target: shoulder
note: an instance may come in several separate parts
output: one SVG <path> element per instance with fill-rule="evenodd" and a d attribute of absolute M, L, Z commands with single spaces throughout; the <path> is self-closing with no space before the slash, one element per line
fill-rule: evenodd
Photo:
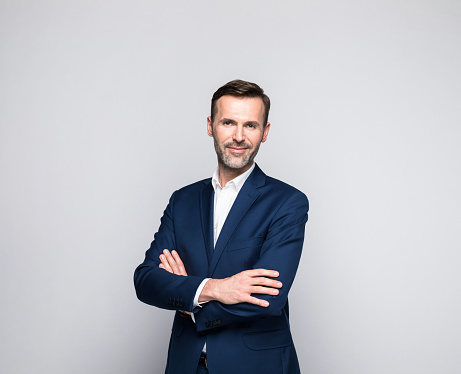
<path fill-rule="evenodd" d="M 186 193 L 194 191 L 199 191 L 203 189 L 206 185 L 211 184 L 211 178 L 206 178 L 190 184 L 183 187 L 177 190 L 176 193 Z"/>
<path fill-rule="evenodd" d="M 207 178 L 193 183 L 180 188 L 173 193 L 171 199 L 175 201 L 194 200 L 198 198 L 202 190 L 207 187 L 212 188 L 211 183 L 211 178 Z"/>
<path fill-rule="evenodd" d="M 260 203 L 270 207 L 270 213 L 268 213 L 271 223 L 268 238 L 284 230 L 308 222 L 309 202 L 307 196 L 298 189 L 284 182 L 272 177 L 266 176 L 265 184 L 259 189 L 260 193 Z"/>
<path fill-rule="evenodd" d="M 267 175 L 261 170 L 257 164 L 256 164 L 253 172 L 248 179 L 249 184 L 256 188 L 260 193 L 268 195 L 275 197 L 279 200 L 284 200 L 287 198 L 293 197 L 298 199 L 307 200 L 307 198 L 305 194 L 296 188 L 280 180 Z"/>
<path fill-rule="evenodd" d="M 308 202 L 307 196 L 303 192 L 296 188 L 282 181 L 272 177 L 266 175 L 266 182 L 262 189 L 266 193 L 275 194 L 280 199 L 284 200 L 288 199 L 303 200 Z"/>
<path fill-rule="evenodd" d="M 297 193 L 302 193 L 301 191 L 287 183 L 275 178 L 266 175 L 266 185 L 270 187 L 278 189 L 292 193 L 296 194 Z"/>

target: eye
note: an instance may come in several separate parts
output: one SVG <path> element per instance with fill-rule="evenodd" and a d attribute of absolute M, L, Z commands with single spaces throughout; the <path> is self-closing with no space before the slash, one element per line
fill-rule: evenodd
<path fill-rule="evenodd" d="M 251 124 L 247 124 L 246 127 L 252 129 L 256 128 L 256 126 L 255 125 L 250 123 Z"/>
<path fill-rule="evenodd" d="M 232 125 L 231 121 L 226 121 L 222 123 L 226 126 L 228 126 Z"/>

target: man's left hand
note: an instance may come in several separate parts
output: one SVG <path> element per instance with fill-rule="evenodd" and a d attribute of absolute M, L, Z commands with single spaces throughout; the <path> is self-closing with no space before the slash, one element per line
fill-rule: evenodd
<path fill-rule="evenodd" d="M 158 267 L 164 269 L 169 272 L 177 275 L 186 276 L 188 275 L 186 271 L 185 267 L 178 253 L 174 250 L 170 252 L 168 249 L 164 249 L 163 253 L 159 257 L 161 261 Z"/>
<path fill-rule="evenodd" d="M 178 253 L 174 250 L 170 252 L 168 249 L 164 249 L 163 253 L 159 257 L 161 261 L 158 267 L 166 270 L 171 273 L 178 275 L 186 276 L 188 275 L 186 271 L 185 267 Z M 192 313 L 185 311 L 179 311 L 184 316 L 190 316 Z"/>

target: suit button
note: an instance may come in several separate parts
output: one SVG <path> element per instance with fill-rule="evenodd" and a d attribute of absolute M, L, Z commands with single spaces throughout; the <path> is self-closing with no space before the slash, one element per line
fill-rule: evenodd
<path fill-rule="evenodd" d="M 169 300 L 168 303 L 169 306 L 173 306 L 173 304 L 171 300 Z"/>
<path fill-rule="evenodd" d="M 205 327 L 208 327 L 206 328 L 210 327 L 210 323 L 209 322 L 205 322 Z"/>
<path fill-rule="evenodd" d="M 178 307 L 184 307 L 184 304 L 181 302 L 179 302 L 178 305 Z"/>
<path fill-rule="evenodd" d="M 217 326 L 218 325 L 222 324 L 222 322 L 219 318 L 216 322 L 217 322 Z"/>

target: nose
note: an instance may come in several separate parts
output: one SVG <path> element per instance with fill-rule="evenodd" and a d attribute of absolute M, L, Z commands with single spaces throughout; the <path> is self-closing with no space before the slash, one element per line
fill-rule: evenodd
<path fill-rule="evenodd" d="M 243 142 L 245 138 L 244 135 L 244 131 L 243 126 L 239 125 L 235 126 L 235 131 L 233 135 L 233 140 L 238 143 Z"/>

